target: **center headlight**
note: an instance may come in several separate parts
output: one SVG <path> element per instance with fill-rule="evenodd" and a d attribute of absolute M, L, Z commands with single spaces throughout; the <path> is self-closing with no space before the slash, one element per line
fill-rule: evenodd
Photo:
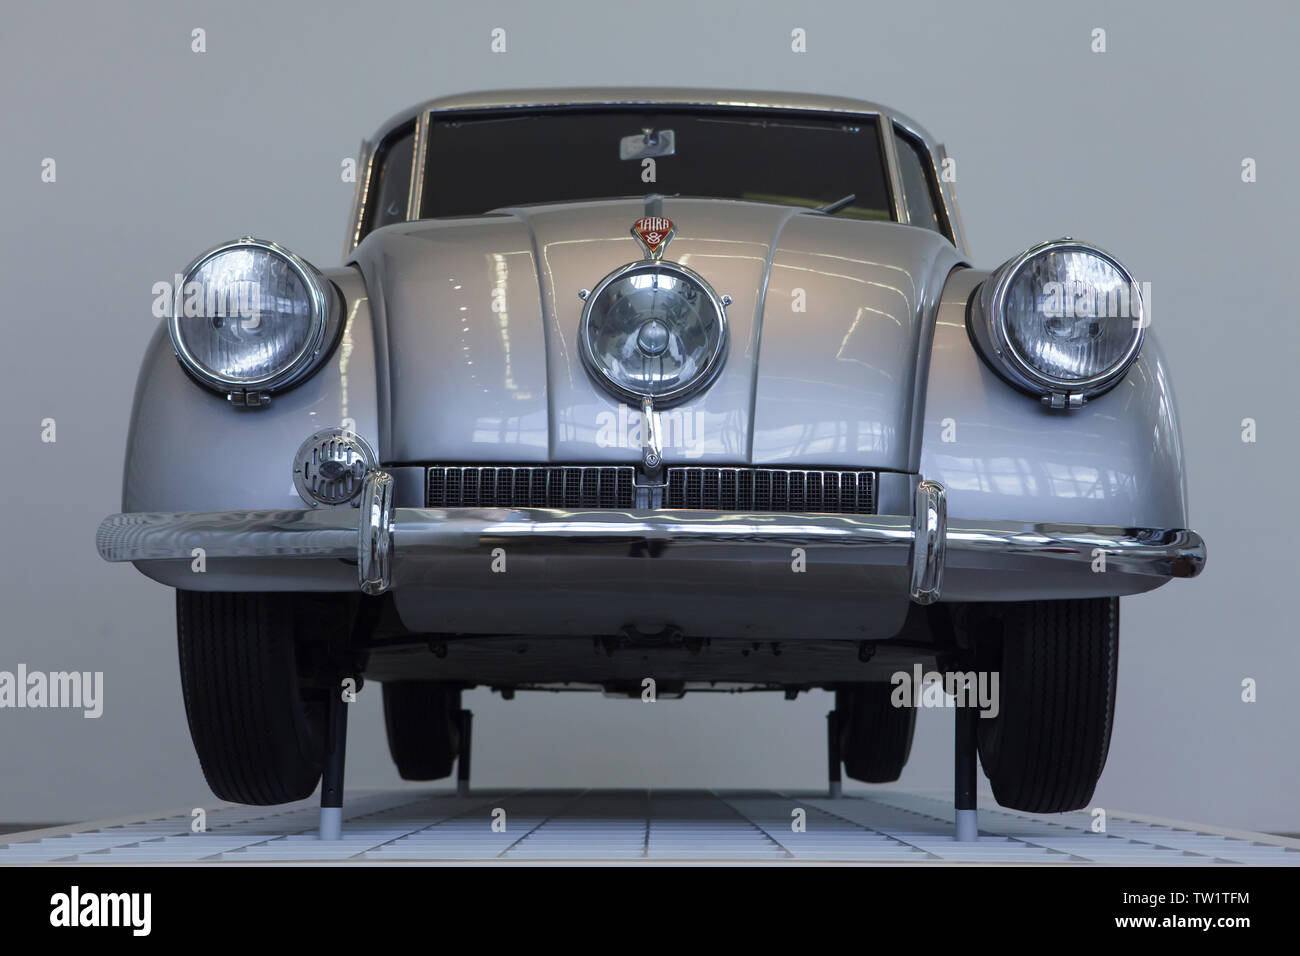
<path fill-rule="evenodd" d="M 707 385 L 718 372 L 727 347 L 724 303 L 700 276 L 679 264 L 659 261 L 632 263 L 605 277 L 587 299 L 580 326 L 580 350 L 585 364 L 593 375 L 617 395 L 640 402 L 648 397 L 658 406 L 668 405 Z"/>
<path fill-rule="evenodd" d="M 1034 247 L 1001 267 L 983 285 L 977 314 L 972 313 L 972 333 L 986 360 L 1004 379 L 1054 405 L 1077 404 L 1108 389 L 1120 379 L 1139 354 L 1147 323 L 1140 291 L 1128 271 L 1108 253 L 1087 244 L 1064 238 Z"/>
<path fill-rule="evenodd" d="M 204 385 L 227 394 L 277 391 L 294 384 L 314 368 L 333 339 L 339 323 L 331 286 L 316 270 L 298 256 L 274 243 L 250 238 L 219 246 L 203 254 L 188 268 L 176 296 L 169 331 L 179 360 Z"/>

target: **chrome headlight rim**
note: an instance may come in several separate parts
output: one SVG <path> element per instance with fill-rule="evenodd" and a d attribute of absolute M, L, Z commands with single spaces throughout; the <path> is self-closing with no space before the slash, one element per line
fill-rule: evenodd
<path fill-rule="evenodd" d="M 667 260 L 641 259 L 621 266 L 602 278 L 586 297 L 579 325 L 579 351 L 584 365 L 595 380 L 618 397 L 639 404 L 648 398 L 657 407 L 670 407 L 704 390 L 716 379 L 724 364 L 729 345 L 729 327 L 724 300 L 703 276 L 678 262 Z M 640 272 L 673 273 L 698 286 L 705 296 L 717 323 L 717 341 L 711 353 L 702 365 L 702 371 L 689 381 L 662 393 L 654 394 L 630 388 L 612 377 L 592 351 L 588 332 L 593 309 L 609 286 L 623 278 Z"/>
<path fill-rule="evenodd" d="M 269 394 L 286 390 L 299 382 L 315 369 L 326 352 L 332 347 L 335 336 L 329 333 L 341 325 L 336 319 L 335 294 L 332 283 L 305 259 L 275 241 L 247 236 L 208 248 L 185 268 L 180 285 L 174 290 L 173 307 L 168 322 L 168 330 L 176 356 L 187 373 L 199 383 L 222 394 L 257 392 Z M 277 256 L 295 273 L 307 291 L 310 304 L 312 327 L 302 346 L 279 371 L 258 377 L 243 379 L 222 375 L 199 361 L 187 345 L 181 331 L 185 294 L 194 274 L 204 265 L 221 254 L 240 249 L 254 249 Z"/>
<path fill-rule="evenodd" d="M 983 282 L 978 292 L 978 321 L 970 323 L 972 335 L 982 356 L 994 371 L 1017 388 L 1047 400 L 1053 396 L 1078 396 L 1084 400 L 1102 394 L 1118 384 L 1141 353 L 1146 333 L 1145 307 L 1132 274 L 1116 257 L 1094 244 L 1064 236 L 1032 246 L 1002 265 Z M 1130 290 L 1130 304 L 1136 304 L 1137 326 L 1127 349 L 1118 361 L 1104 371 L 1090 377 L 1070 379 L 1049 375 L 1034 367 L 1011 339 L 1005 324 L 1005 301 L 1009 290 L 1024 268 L 1042 255 L 1063 251 L 1081 252 L 1103 261 L 1116 270 Z"/>

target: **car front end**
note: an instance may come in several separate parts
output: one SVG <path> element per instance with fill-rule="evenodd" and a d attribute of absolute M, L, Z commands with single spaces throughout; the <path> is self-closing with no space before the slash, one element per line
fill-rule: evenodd
<path fill-rule="evenodd" d="M 672 687 L 856 688 L 881 685 L 903 662 L 956 660 L 1037 601 L 1075 620 L 1204 567 L 1205 543 L 1189 528 L 1180 442 L 1170 383 L 1136 281 L 1112 255 L 1073 238 L 1042 244 L 988 272 L 970 268 L 942 148 L 908 118 L 855 101 L 661 90 L 493 94 L 428 104 L 389 123 L 366 149 L 345 267 L 318 271 L 281 246 L 250 238 L 216 247 L 193 262 L 141 370 L 126 459 L 123 511 L 100 525 L 98 551 L 184 593 L 332 595 L 351 635 L 356 669 L 377 680 L 520 688 L 588 684 L 619 692 L 651 671 Z M 1058 798 L 1006 798 L 1028 808 L 1061 809 L 1092 789 L 1084 780 Z M 1113 662 L 1114 621 L 1100 623 L 1098 655 Z M 251 314 L 211 306 L 240 300 L 243 282 L 253 286 Z M 1098 311 L 1123 292 L 1121 312 Z"/>

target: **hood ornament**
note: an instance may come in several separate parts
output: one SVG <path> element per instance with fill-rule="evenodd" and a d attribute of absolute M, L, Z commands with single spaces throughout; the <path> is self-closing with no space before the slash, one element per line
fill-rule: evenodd
<path fill-rule="evenodd" d="M 675 226 L 671 220 L 662 216 L 643 216 L 635 221 L 631 228 L 631 233 L 646 250 L 646 259 L 661 260 L 665 248 L 675 234 Z"/>

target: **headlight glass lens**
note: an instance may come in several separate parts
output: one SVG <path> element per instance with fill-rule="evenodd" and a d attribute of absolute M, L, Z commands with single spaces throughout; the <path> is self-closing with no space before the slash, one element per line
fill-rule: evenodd
<path fill-rule="evenodd" d="M 242 387 L 265 384 L 285 375 L 315 347 L 323 320 L 307 283 L 290 259 L 264 246 L 249 245 L 226 248 L 207 257 L 188 273 L 177 306 L 172 334 L 196 371 L 220 384 Z"/>
<path fill-rule="evenodd" d="M 1127 274 L 1106 259 L 1085 249 L 1067 247 L 1043 251 L 1022 264 L 1007 287 L 1001 314 L 1006 338 L 1017 358 L 1046 379 L 1063 383 L 1082 382 L 1102 376 L 1124 364 L 1130 358 L 1140 335 L 1142 300 Z"/>
<path fill-rule="evenodd" d="M 671 399 L 707 380 L 720 358 L 726 325 L 720 304 L 704 284 L 676 268 L 657 264 L 629 269 L 600 288 L 590 302 L 583 330 L 585 354 L 589 362 L 618 390 L 637 397 Z"/>

